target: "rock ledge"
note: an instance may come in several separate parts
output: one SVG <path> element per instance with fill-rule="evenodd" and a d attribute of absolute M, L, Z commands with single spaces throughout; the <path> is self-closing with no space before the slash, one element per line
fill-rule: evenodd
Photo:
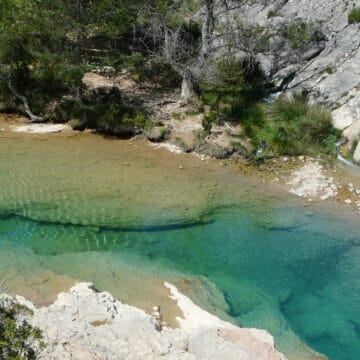
<path fill-rule="evenodd" d="M 223 321 L 201 309 L 185 296 L 179 293 L 172 284 L 163 284 L 170 289 L 172 299 L 177 301 L 184 314 L 185 319 L 179 319 L 181 329 L 173 329 L 166 327 L 162 327 L 158 316 L 152 316 L 137 308 L 122 303 L 114 298 L 107 292 L 99 292 L 89 283 L 78 283 L 66 293 L 60 293 L 55 303 L 49 306 L 38 309 L 32 303 L 21 297 L 17 296 L 16 301 L 23 304 L 32 309 L 34 313 L 28 320 L 34 325 L 42 329 L 48 346 L 40 353 L 40 359 L 54 360 L 59 359 L 75 359 L 79 360 L 100 359 L 147 359 L 190 360 L 194 359 L 251 360 L 285 360 L 284 356 L 276 350 L 272 336 L 263 330 L 240 328 Z"/>

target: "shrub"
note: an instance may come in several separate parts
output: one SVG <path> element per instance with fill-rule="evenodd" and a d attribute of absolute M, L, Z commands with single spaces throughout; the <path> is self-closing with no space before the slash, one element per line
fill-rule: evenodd
<path fill-rule="evenodd" d="M 349 24 L 360 23 L 360 8 L 358 7 L 354 8 L 353 8 L 348 15 L 348 22 Z"/>
<path fill-rule="evenodd" d="M 269 10 L 267 14 L 267 18 L 276 17 L 281 16 L 281 15 L 278 11 L 274 10 Z"/>
<path fill-rule="evenodd" d="M 19 311 L 28 311 L 25 307 L 15 304 L 11 304 L 10 306 L 6 305 L 7 306 L 0 305 L 0 359 L 17 360 L 35 360 L 37 357 L 37 344 L 41 347 L 45 346 L 42 340 L 42 334 L 41 330 L 33 326 L 26 321 L 19 319 Z"/>
<path fill-rule="evenodd" d="M 251 118 L 247 119 L 245 129 L 256 147 L 260 144 L 266 144 L 266 150 L 267 154 L 272 156 L 313 154 L 315 152 L 321 152 L 327 154 L 335 154 L 335 143 L 341 134 L 332 127 L 330 112 L 321 106 L 309 105 L 305 97 L 298 95 L 291 99 L 281 98 L 275 103 L 271 105 L 263 106 L 263 112 L 261 113 L 257 110 L 261 117 L 261 121 L 255 122 L 251 122 Z"/>
<path fill-rule="evenodd" d="M 215 111 L 211 111 L 204 115 L 204 116 L 202 120 L 202 125 L 206 134 L 209 135 L 210 135 L 213 124 L 216 122 L 217 118 L 217 114 Z"/>
<path fill-rule="evenodd" d="M 295 21 L 290 22 L 287 27 L 284 35 L 288 38 L 291 48 L 296 49 L 302 48 L 310 43 L 319 41 L 323 39 L 323 35 L 319 31 L 315 29 L 313 24 L 303 22 Z"/>
<path fill-rule="evenodd" d="M 113 105 L 108 107 L 105 110 L 102 115 L 98 114 L 96 123 L 95 127 L 98 132 L 108 135 L 112 135 L 125 137 L 134 135 L 141 132 L 146 126 L 148 119 L 146 115 L 142 113 L 133 113 L 132 111 L 123 113 L 123 109 L 118 108 Z"/>
<path fill-rule="evenodd" d="M 258 102 L 264 97 L 265 91 L 265 80 L 263 74 L 254 60 L 246 61 L 240 61 L 231 56 L 225 57 L 217 61 L 213 64 L 208 64 L 209 68 L 208 74 L 213 74 L 200 83 L 201 97 L 203 104 L 209 105 L 211 109 L 217 113 L 217 119 L 221 119 L 226 118 L 227 121 L 237 122 L 245 117 L 248 110 L 252 105 Z"/>

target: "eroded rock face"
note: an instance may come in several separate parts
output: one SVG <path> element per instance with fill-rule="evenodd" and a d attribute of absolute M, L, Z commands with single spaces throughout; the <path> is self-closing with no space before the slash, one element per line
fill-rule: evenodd
<path fill-rule="evenodd" d="M 88 283 L 80 283 L 71 288 L 68 293 L 61 293 L 56 302 L 48 307 L 38 309 L 31 303 L 18 296 L 17 300 L 35 311 L 29 322 L 42 329 L 48 346 L 41 352 L 40 359 L 75 359 L 79 360 L 102 359 L 160 359 L 177 360 L 213 359 L 232 360 L 286 360 L 283 355 L 276 351 L 272 336 L 264 331 L 255 329 L 243 329 L 222 321 L 200 309 L 198 319 L 194 316 L 194 323 L 199 322 L 196 326 L 186 326 L 181 329 L 162 328 L 159 320 L 134 307 L 126 305 L 115 299 L 108 292 L 98 292 Z M 192 319 L 188 319 L 187 323 L 192 325 Z"/>
<path fill-rule="evenodd" d="M 353 6 L 360 7 L 360 0 L 349 2 L 341 0 L 273 0 L 269 1 L 257 0 L 243 2 L 233 1 L 224 2 L 219 0 L 214 12 L 217 27 L 230 23 L 233 29 L 239 28 L 239 21 L 249 27 L 260 26 L 266 34 L 267 42 L 263 49 L 255 49 L 254 53 L 268 80 L 274 83 L 279 89 L 297 92 L 305 90 L 310 94 L 310 99 L 330 107 L 333 111 L 334 126 L 343 130 L 360 121 L 360 24 L 348 24 L 348 15 Z M 246 28 L 238 31 L 246 54 Z M 213 41 L 213 48 L 215 52 L 221 40 L 215 37 Z M 225 11 L 225 2 L 229 11 Z"/>

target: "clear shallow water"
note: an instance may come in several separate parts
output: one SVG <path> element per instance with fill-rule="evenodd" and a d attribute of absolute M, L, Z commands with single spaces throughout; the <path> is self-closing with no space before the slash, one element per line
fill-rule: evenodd
<path fill-rule="evenodd" d="M 105 228 L 90 226 L 77 226 L 39 222 L 16 216 L 0 218 L 0 249 L 7 247 L 8 254 L 27 250 L 32 254 L 26 261 L 42 262 L 39 267 L 73 276 L 86 276 L 71 260 L 74 254 L 114 254 L 113 262 L 131 259 L 131 268 L 145 267 L 159 273 L 168 274 L 201 275 L 211 280 L 223 293 L 228 304 L 227 313 L 245 326 L 265 328 L 274 335 L 280 348 L 285 352 L 300 351 L 301 346 L 295 334 L 314 349 L 334 360 L 355 360 L 360 352 L 360 281 L 358 276 L 360 268 L 360 240 L 356 229 L 352 232 L 346 224 L 334 218 L 328 218 L 291 207 L 262 209 L 244 204 L 242 206 L 218 209 L 208 220 L 206 224 L 165 229 L 127 230 Z M 31 271 L 32 264 L 20 263 L 11 265 Z M 0 269 L 4 271 L 4 262 Z"/>
<path fill-rule="evenodd" d="M 221 167 L 185 156 L 136 147 L 127 143 L 109 141 L 89 135 L 75 136 L 34 137 L 5 134 L 0 143 L 0 277 L 5 276 L 15 292 L 33 287 L 41 294 L 50 273 L 96 283 L 99 288 L 108 290 L 125 301 L 153 296 L 164 278 L 199 277 L 207 279 L 221 291 L 226 301 L 210 286 L 208 293 L 198 286 L 193 297 L 217 313 L 225 312 L 242 325 L 267 329 L 274 335 L 278 346 L 292 359 L 313 359 L 302 342 L 333 360 L 355 360 L 360 352 L 360 235 L 358 221 L 325 215 L 317 208 L 302 207 L 299 202 L 284 206 L 284 199 L 266 193 L 266 189 Z"/>

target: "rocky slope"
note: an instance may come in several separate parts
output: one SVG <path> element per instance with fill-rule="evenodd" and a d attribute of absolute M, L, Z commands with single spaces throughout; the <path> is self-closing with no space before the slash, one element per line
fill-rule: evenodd
<path fill-rule="evenodd" d="M 239 35 L 239 53 L 247 54 L 251 53 L 255 54 L 268 80 L 274 83 L 279 91 L 300 91 L 305 90 L 310 94 L 310 98 L 331 108 L 335 127 L 344 130 L 344 134 L 350 142 L 349 146 L 360 138 L 360 23 L 349 24 L 348 15 L 352 8 L 360 6 L 360 0 L 347 2 L 340 0 L 274 0 L 270 1 L 258 0 L 241 2 L 237 1 L 223 1 L 217 0 L 214 14 L 215 28 L 229 27 Z M 224 37 L 219 34 L 212 39 L 213 52 L 218 50 Z M 360 161 L 360 144 L 355 154 L 355 161 Z M 253 38 L 254 44 L 244 40 Z M 262 40 L 261 47 L 257 41 Z"/>
<path fill-rule="evenodd" d="M 33 325 L 40 327 L 43 331 L 45 339 L 48 345 L 40 354 L 40 359 L 75 359 L 79 360 L 100 359 L 178 359 L 189 360 L 193 359 L 254 360 L 285 360 L 284 356 L 276 350 L 272 336 L 263 330 L 251 329 L 242 329 L 221 320 L 199 308 L 186 297 L 178 292 L 176 288 L 170 284 L 164 284 L 170 290 L 172 298 L 177 301 L 184 314 L 184 318 L 179 319 L 180 329 L 173 329 L 163 326 L 160 313 L 158 308 L 154 309 L 152 316 L 137 308 L 126 305 L 115 299 L 108 292 L 97 292 L 90 283 L 79 283 L 73 287 L 66 293 L 59 294 L 57 301 L 48 307 L 38 309 L 30 302 L 18 296 L 17 301 L 32 309 L 33 313 L 29 320 Z"/>

